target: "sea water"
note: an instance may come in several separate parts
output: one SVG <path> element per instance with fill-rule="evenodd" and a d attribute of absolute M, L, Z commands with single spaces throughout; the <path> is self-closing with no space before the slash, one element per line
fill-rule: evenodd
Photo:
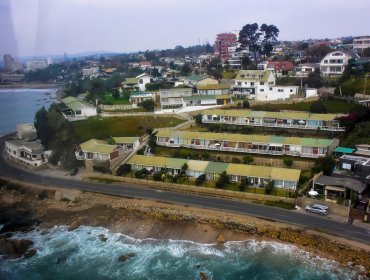
<path fill-rule="evenodd" d="M 294 246 L 273 242 L 249 240 L 240 242 L 227 242 L 223 245 L 211 244 L 201 244 L 193 242 L 180 240 L 137 239 L 121 234 L 112 232 L 104 228 L 83 226 L 73 231 L 68 231 L 68 226 L 57 226 L 49 230 L 36 229 L 27 233 L 17 233 L 11 238 L 32 240 L 37 253 L 32 257 L 12 260 L 6 259 L 0 260 L 0 279 L 27 279 L 31 280 L 42 279 L 156 279 L 164 280 L 171 279 L 200 279 L 200 272 L 205 273 L 209 279 L 259 279 L 263 280 L 280 279 L 315 279 L 319 280 L 328 279 L 358 279 L 358 272 L 352 268 L 343 268 L 337 263 L 308 253 Z M 134 256 L 121 263 L 117 258 L 130 253 Z M 105 243 L 100 238 L 101 233 L 107 238 Z"/>
<path fill-rule="evenodd" d="M 2 136 L 16 131 L 16 125 L 20 123 L 33 123 L 35 114 L 37 110 L 44 106 L 45 106 L 47 109 L 54 100 L 56 92 L 56 89 L 0 89 L 0 136 Z"/>

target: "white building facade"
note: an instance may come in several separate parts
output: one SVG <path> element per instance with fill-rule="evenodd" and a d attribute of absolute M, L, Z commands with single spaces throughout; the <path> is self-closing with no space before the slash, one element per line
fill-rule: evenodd
<path fill-rule="evenodd" d="M 335 51 L 328 54 L 321 60 L 320 65 L 320 71 L 322 76 L 338 76 L 342 75 L 345 69 L 345 68 L 348 64 L 348 60 L 353 57 L 344 52 L 339 51 Z"/>

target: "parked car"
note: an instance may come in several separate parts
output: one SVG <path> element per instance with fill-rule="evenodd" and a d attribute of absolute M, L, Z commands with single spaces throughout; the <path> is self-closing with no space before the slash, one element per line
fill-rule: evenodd
<path fill-rule="evenodd" d="M 72 176 L 76 175 L 78 172 L 78 168 L 74 168 L 71 170 L 70 171 L 69 175 Z"/>
<path fill-rule="evenodd" d="M 327 215 L 329 207 L 324 205 L 318 204 L 310 204 L 306 206 L 305 209 L 306 212 L 316 213 L 322 215 Z"/>

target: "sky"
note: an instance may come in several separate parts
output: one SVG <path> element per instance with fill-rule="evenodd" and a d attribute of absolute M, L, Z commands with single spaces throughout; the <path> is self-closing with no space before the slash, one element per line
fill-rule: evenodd
<path fill-rule="evenodd" d="M 276 25 L 280 29 L 279 40 L 300 40 L 312 38 L 336 38 L 344 36 L 353 36 L 370 35 L 370 0 L 311 0 L 307 1 L 293 0 L 182 0 L 42 0 L 0 0 L 0 55 L 8 53 L 15 57 L 26 56 L 39 56 L 73 54 L 91 51 L 129 52 L 173 48 L 178 45 L 187 46 L 208 42 L 212 45 L 217 34 L 241 29 L 245 25 L 251 23 L 263 23 Z"/>

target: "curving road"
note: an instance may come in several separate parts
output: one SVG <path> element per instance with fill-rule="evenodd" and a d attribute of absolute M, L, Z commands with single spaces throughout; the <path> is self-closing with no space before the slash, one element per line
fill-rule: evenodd
<path fill-rule="evenodd" d="M 154 189 L 124 184 L 117 185 L 113 184 L 93 183 L 87 183 L 73 179 L 69 179 L 49 177 L 22 169 L 10 164 L 3 158 L 4 142 L 7 137 L 0 138 L 0 149 L 1 153 L 0 160 L 0 176 L 17 179 L 17 180 L 39 184 L 51 185 L 57 187 L 87 191 L 118 196 L 134 198 L 142 198 L 152 200 L 209 208 L 223 211 L 234 212 L 240 214 L 297 225 L 322 232 L 370 244 L 370 226 L 369 228 L 350 225 L 312 214 L 308 215 L 304 213 L 256 204 L 214 197 L 196 195 L 167 191 L 160 191 Z"/>

